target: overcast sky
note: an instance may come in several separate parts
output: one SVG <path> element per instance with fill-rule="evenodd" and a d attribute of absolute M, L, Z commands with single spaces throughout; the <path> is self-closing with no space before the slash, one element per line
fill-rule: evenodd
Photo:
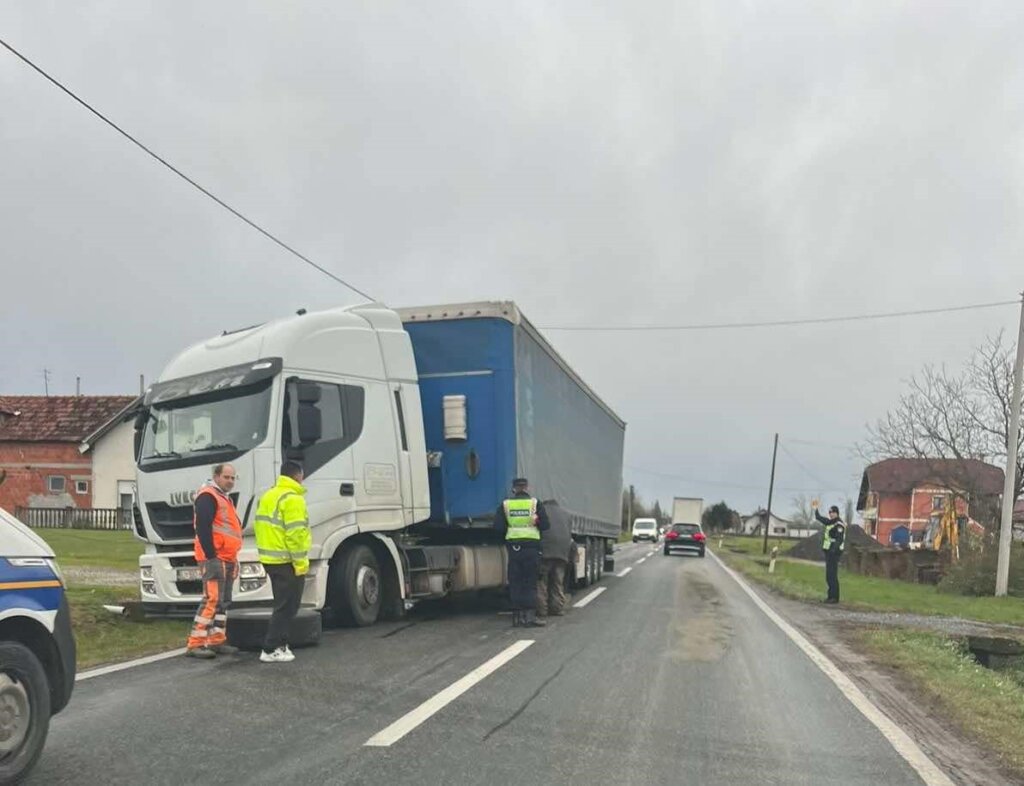
<path fill-rule="evenodd" d="M 225 199 L 333 271 L 392 306 L 513 298 L 536 325 L 672 324 L 856 314 L 1013 299 L 1024 283 L 1024 5 L 1019 2 L 569 2 L 461 3 L 53 2 L 8 0 L 0 6 L 0 36 Z M 298 262 L 148 158 L 5 51 L 0 49 L 0 393 L 43 393 L 42 368 L 51 370 L 51 392 L 72 393 L 78 375 L 86 393 L 132 393 L 190 341 L 295 310 L 359 302 L 359 298 Z M 862 467 L 846 450 L 896 399 L 905 378 L 925 362 L 959 364 L 988 333 L 1015 328 L 1016 311 L 1006 307 L 944 316 L 826 326 L 678 333 L 547 333 L 564 356 L 628 422 L 625 475 L 645 497 L 700 496 L 748 511 L 765 502 L 773 431 L 806 470 L 784 452 L 778 464 L 782 513 L 797 489 L 855 496 Z"/>

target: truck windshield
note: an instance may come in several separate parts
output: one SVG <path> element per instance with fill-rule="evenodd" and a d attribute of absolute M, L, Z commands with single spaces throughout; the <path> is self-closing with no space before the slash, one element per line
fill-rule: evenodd
<path fill-rule="evenodd" d="M 234 389 L 218 394 L 170 401 L 153 406 L 146 424 L 139 457 L 140 465 L 163 460 L 202 456 L 203 460 L 215 458 L 219 453 L 239 453 L 257 446 L 265 439 L 268 427 L 271 392 L 271 380 L 241 390 Z"/>

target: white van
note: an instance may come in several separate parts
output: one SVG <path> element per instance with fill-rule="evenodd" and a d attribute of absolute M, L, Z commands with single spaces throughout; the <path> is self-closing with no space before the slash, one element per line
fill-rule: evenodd
<path fill-rule="evenodd" d="M 639 518 L 634 520 L 632 531 L 632 541 L 635 543 L 641 540 L 647 540 L 657 544 L 658 540 L 658 528 L 657 521 L 652 518 Z"/>
<path fill-rule="evenodd" d="M 0 508 L 0 783 L 18 782 L 34 766 L 44 746 L 51 717 L 65 707 L 74 686 L 76 653 L 63 581 L 50 547 L 41 538 L 4 510 Z"/>

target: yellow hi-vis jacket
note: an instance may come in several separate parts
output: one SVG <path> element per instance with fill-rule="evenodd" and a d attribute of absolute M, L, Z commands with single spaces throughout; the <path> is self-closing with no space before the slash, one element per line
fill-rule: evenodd
<path fill-rule="evenodd" d="M 308 572 L 309 566 L 308 554 L 312 541 L 305 499 L 306 488 L 293 479 L 283 475 L 278 478 L 276 485 L 261 496 L 255 518 L 255 536 L 260 562 L 266 564 L 293 564 L 296 575 L 302 575 Z"/>

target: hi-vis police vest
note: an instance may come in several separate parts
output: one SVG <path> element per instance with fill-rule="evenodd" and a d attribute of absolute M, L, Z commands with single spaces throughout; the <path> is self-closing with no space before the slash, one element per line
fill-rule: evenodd
<path fill-rule="evenodd" d="M 842 551 L 845 546 L 845 526 L 841 519 L 838 519 L 824 527 L 823 542 L 822 546 L 823 550 L 828 551 L 835 540 L 839 540 L 839 550 Z"/>
<path fill-rule="evenodd" d="M 540 540 L 541 535 L 537 525 L 537 512 L 538 500 L 533 498 L 514 498 L 505 500 L 503 504 L 507 525 L 506 540 L 511 541 L 534 540 Z"/>

